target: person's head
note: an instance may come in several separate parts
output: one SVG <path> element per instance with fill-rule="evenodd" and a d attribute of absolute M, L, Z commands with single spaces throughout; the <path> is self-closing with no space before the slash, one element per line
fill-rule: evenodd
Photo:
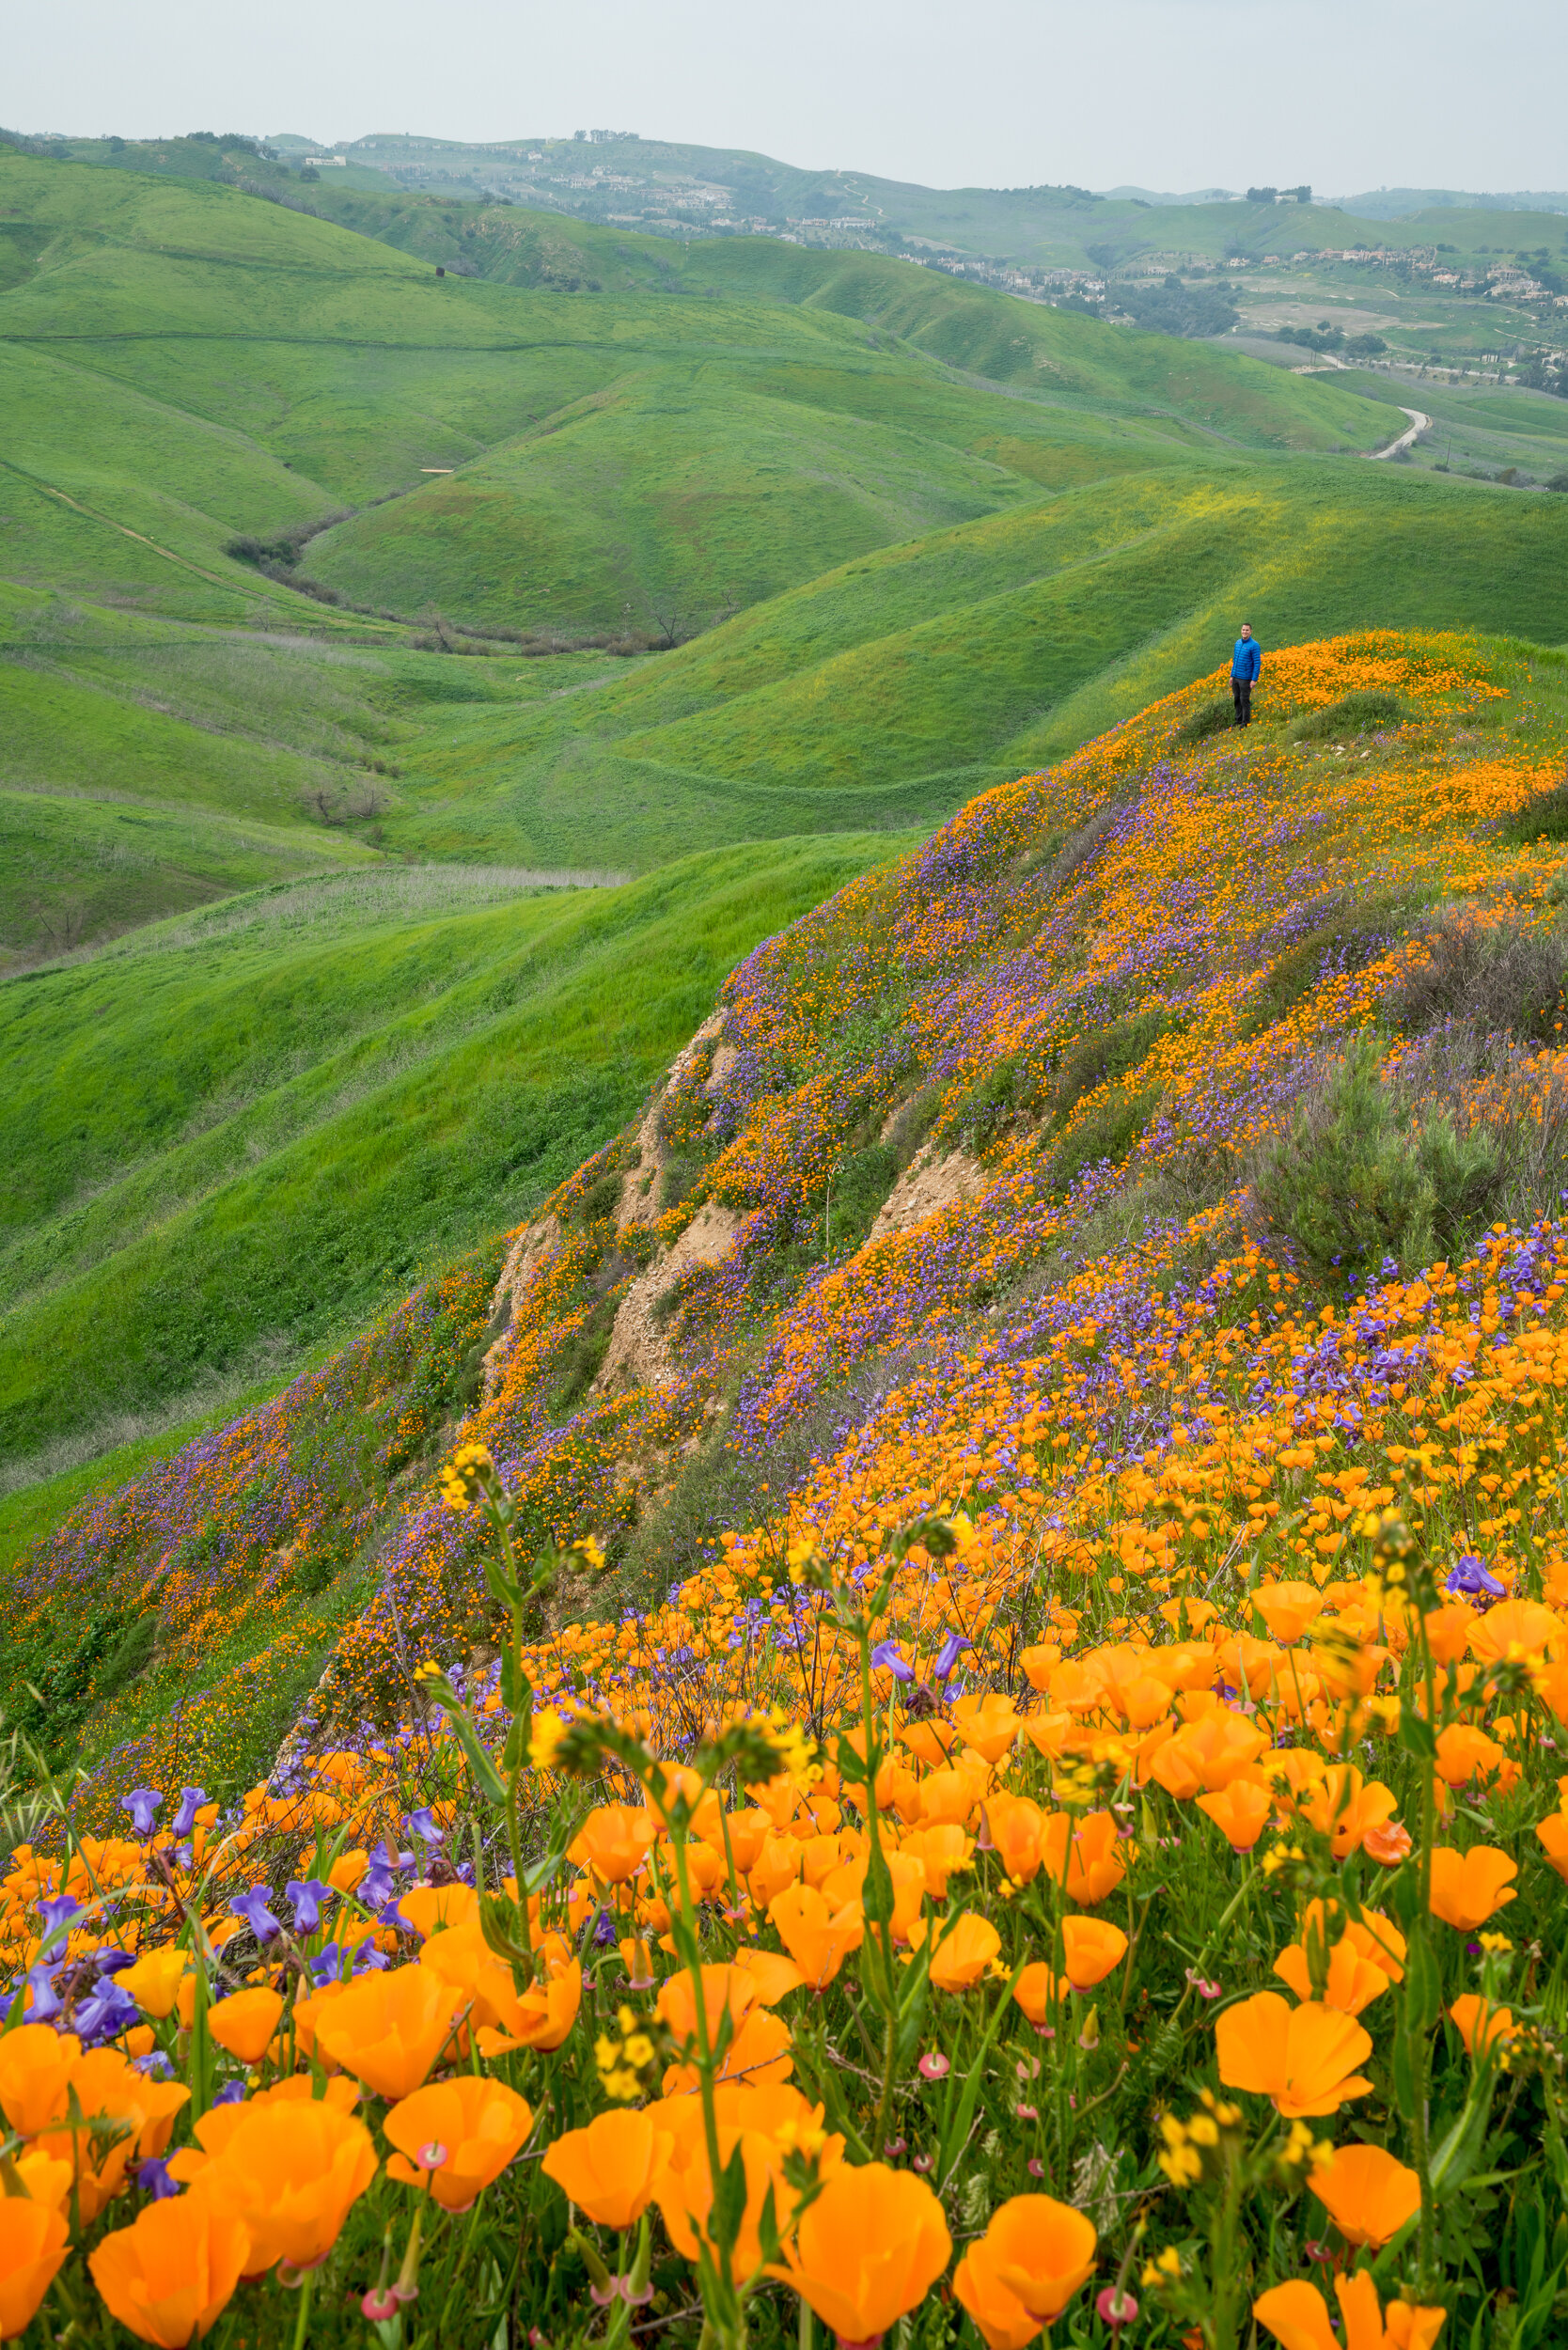
<path fill-rule="evenodd" d="M 1252 633 L 1248 623 L 1241 623 L 1240 635 L 1243 640 L 1249 638 Z"/>

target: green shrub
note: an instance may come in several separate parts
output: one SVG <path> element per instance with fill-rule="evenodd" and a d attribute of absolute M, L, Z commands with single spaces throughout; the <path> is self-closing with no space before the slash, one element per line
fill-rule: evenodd
<path fill-rule="evenodd" d="M 1427 934 L 1428 961 L 1405 972 L 1386 999 L 1385 1011 L 1402 1029 L 1419 1034 L 1448 1019 L 1468 1023 L 1484 1036 L 1513 1036 L 1537 1044 L 1556 1042 L 1568 1016 L 1568 934 L 1557 928 L 1544 930 L 1514 923 L 1488 928 L 1462 916 L 1440 923 Z"/>
<path fill-rule="evenodd" d="M 1050 1180 L 1054 1189 L 1064 1193 L 1086 1168 L 1103 1160 L 1116 1161 L 1123 1156 L 1163 1097 L 1159 1088 L 1149 1088 L 1134 1095 L 1116 1091 L 1098 1106 L 1082 1127 L 1059 1145 L 1052 1161 Z"/>
<path fill-rule="evenodd" d="M 1381 1083 L 1382 1042 L 1372 1031 L 1352 1039 L 1342 1058 L 1329 1065 L 1299 1108 L 1289 1129 L 1262 1146 L 1251 1169 L 1251 1199 L 1271 1233 L 1284 1233 L 1316 1277 L 1329 1282 L 1375 1269 L 1390 1257 L 1406 1272 L 1455 1251 L 1495 1198 L 1500 1169 L 1497 1141 L 1485 1130 L 1460 1136 L 1447 1109 L 1428 1104 L 1411 1113 L 1399 1095 Z"/>
<path fill-rule="evenodd" d="M 1507 842 L 1527 846 L 1543 838 L 1554 841 L 1568 840 L 1568 777 L 1536 795 L 1499 823 L 1496 837 Z"/>
<path fill-rule="evenodd" d="M 952 1124 L 976 1152 L 983 1153 L 1022 1119 L 1039 1119 L 1051 1107 L 1051 1095 L 1042 1076 L 1015 1056 L 997 1060 L 980 1082 L 962 1097 L 952 1115 Z"/>
<path fill-rule="evenodd" d="M 861 1245 L 892 1190 L 901 1171 L 901 1159 L 895 1148 L 878 1143 L 855 1152 L 835 1170 L 824 1198 L 823 1225 L 828 1256 L 851 1253 Z"/>
<path fill-rule="evenodd" d="M 1347 973 L 1362 969 L 1388 952 L 1391 939 L 1408 928 L 1416 909 L 1384 896 L 1345 904 L 1341 900 L 1315 927 L 1277 957 L 1264 979 L 1249 998 L 1237 1025 L 1237 1036 L 1249 1042 L 1281 1020 L 1294 1006 L 1313 991 L 1330 960 Z"/>
<path fill-rule="evenodd" d="M 1165 1012 L 1151 1010 L 1094 1031 L 1083 1039 L 1066 1055 L 1058 1075 L 1054 1104 L 1058 1117 L 1066 1120 L 1080 1099 L 1103 1084 L 1122 1076 L 1139 1066 L 1170 1023 Z"/>
<path fill-rule="evenodd" d="M 1233 701 L 1215 701 L 1200 706 L 1177 727 L 1172 740 L 1179 744 L 1196 744 L 1235 724 L 1235 710 Z"/>
<path fill-rule="evenodd" d="M 1292 740 L 1298 742 L 1332 740 L 1398 722 L 1406 713 L 1400 697 L 1386 688 L 1358 689 L 1322 708 L 1305 713 L 1292 723 L 1288 730 Z"/>

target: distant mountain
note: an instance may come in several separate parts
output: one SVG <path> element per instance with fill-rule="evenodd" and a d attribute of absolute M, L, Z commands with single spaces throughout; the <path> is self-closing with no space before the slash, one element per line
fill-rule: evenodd
<path fill-rule="evenodd" d="M 1217 187 L 1177 194 L 1156 191 L 1139 186 L 1124 185 L 1101 192 L 1109 200 L 1124 200 L 1154 206 L 1179 206 L 1245 200 L 1240 192 Z"/>
<path fill-rule="evenodd" d="M 1330 199 L 1343 212 L 1369 219 L 1401 219 L 1431 210 L 1492 211 L 1513 212 L 1568 212 L 1568 192 L 1475 193 L 1445 189 L 1389 188 Z M 1185 201 L 1194 199 L 1176 198 L 1162 200 Z"/>

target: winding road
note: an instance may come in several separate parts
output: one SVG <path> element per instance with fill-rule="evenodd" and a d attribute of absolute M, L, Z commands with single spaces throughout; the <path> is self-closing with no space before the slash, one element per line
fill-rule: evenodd
<path fill-rule="evenodd" d="M 1371 462 L 1376 462 L 1389 459 L 1409 448 L 1433 421 L 1431 417 L 1422 412 L 1399 404 L 1403 413 L 1412 419 L 1409 429 L 1385 447 L 1376 451 L 1365 453 Z"/>

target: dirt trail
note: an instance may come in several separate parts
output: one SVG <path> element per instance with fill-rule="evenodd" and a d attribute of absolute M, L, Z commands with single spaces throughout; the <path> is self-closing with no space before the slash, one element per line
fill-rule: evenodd
<path fill-rule="evenodd" d="M 1384 461 L 1394 457 L 1412 446 L 1421 432 L 1430 427 L 1433 421 L 1431 416 L 1418 410 L 1399 404 L 1403 413 L 1412 419 L 1409 429 L 1384 448 L 1365 454 L 1371 462 Z"/>

